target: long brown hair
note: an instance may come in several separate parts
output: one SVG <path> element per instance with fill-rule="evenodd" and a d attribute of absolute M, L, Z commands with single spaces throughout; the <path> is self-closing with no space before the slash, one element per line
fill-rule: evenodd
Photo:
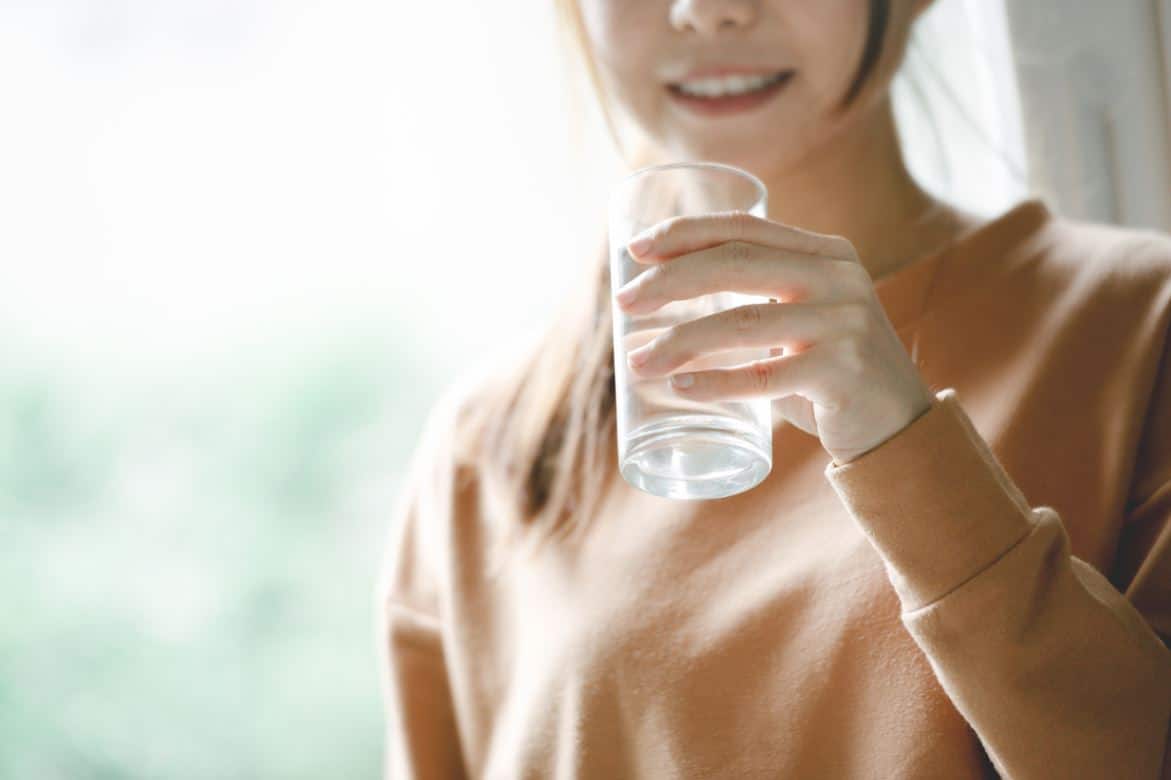
<path fill-rule="evenodd" d="M 539 544 L 550 539 L 572 537 L 584 529 L 594 514 L 608 479 L 617 478 L 615 397 L 608 248 L 604 229 L 596 247 L 590 247 L 582 263 L 583 277 L 552 323 L 513 365 L 482 386 L 466 406 L 460 429 L 479 481 L 483 511 L 489 513 L 505 540 L 525 539 Z M 585 72 L 615 147 L 631 170 L 647 162 L 644 151 L 625 150 L 590 51 L 577 0 L 555 0 L 562 42 L 571 48 L 571 56 Z M 845 97 L 844 106 L 853 101 L 881 57 L 890 9 L 890 0 L 871 0 L 869 30 L 858 71 Z"/>

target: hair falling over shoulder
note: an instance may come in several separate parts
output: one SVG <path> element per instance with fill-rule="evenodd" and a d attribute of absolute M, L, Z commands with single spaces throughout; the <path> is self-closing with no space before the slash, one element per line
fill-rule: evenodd
<path fill-rule="evenodd" d="M 476 472 L 482 511 L 490 518 L 503 550 L 534 549 L 550 540 L 576 537 L 593 513 L 608 481 L 617 471 L 615 397 L 608 251 L 604 241 L 583 265 L 584 274 L 546 329 L 509 369 L 495 373 L 476 389 L 475 395 L 463 404 L 459 428 L 461 459 Z"/>

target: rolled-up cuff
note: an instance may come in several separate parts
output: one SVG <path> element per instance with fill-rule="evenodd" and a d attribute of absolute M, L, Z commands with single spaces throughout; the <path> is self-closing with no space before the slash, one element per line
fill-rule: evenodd
<path fill-rule="evenodd" d="M 1025 498 L 1001 466 L 960 405 L 953 388 L 936 391 L 931 407 L 890 439 L 846 464 L 829 463 L 823 472 L 844 505 L 882 557 L 905 613 L 936 601 L 985 569 L 1029 533 L 1032 524 L 1030 508 Z"/>

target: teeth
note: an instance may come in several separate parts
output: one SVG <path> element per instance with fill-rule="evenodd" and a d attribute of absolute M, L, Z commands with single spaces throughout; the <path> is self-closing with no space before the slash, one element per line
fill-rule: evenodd
<path fill-rule="evenodd" d="M 723 77 L 698 79 L 678 84 L 679 90 L 686 94 L 704 97 L 714 97 L 741 94 L 759 89 L 779 80 L 783 74 L 774 75 L 746 76 L 735 75 Z"/>

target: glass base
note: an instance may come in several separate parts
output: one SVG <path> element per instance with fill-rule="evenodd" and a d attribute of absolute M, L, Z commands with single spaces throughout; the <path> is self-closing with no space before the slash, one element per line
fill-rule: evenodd
<path fill-rule="evenodd" d="M 728 497 L 750 489 L 760 483 L 771 470 L 771 431 L 764 435 L 753 427 L 732 418 L 713 415 L 689 415 L 683 414 L 650 423 L 633 432 L 628 439 L 626 454 L 620 464 L 620 471 L 629 484 L 653 495 L 676 499 L 712 499 Z"/>

